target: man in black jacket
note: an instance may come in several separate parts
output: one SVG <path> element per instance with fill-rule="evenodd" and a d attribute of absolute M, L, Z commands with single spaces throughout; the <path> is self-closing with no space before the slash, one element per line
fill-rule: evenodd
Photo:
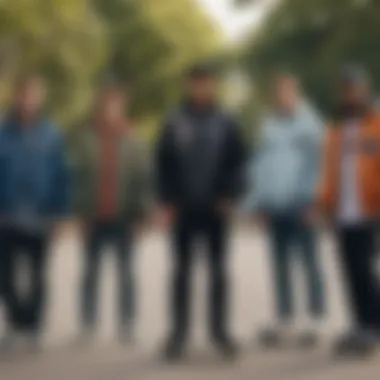
<path fill-rule="evenodd" d="M 208 67 L 194 67 L 188 74 L 186 85 L 187 96 L 183 104 L 168 117 L 163 127 L 158 146 L 157 170 L 158 193 L 160 202 L 159 219 L 160 223 L 173 228 L 175 270 L 172 292 L 173 331 L 164 352 L 168 359 L 179 359 L 182 355 L 187 336 L 190 300 L 190 278 L 194 255 L 193 246 L 194 240 L 199 237 L 203 238 L 207 244 L 210 269 L 210 327 L 213 340 L 223 354 L 230 357 L 236 355 L 236 348 L 227 332 L 227 276 L 226 272 L 228 223 L 233 203 L 237 196 L 243 163 L 244 152 L 237 122 L 217 105 L 217 77 Z"/>

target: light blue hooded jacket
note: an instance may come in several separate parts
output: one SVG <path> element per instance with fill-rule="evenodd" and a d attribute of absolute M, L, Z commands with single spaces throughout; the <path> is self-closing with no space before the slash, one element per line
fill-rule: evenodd
<path fill-rule="evenodd" d="M 303 100 L 292 115 L 286 116 L 272 113 L 263 120 L 257 146 L 248 164 L 248 194 L 242 205 L 246 212 L 258 211 L 277 213 L 296 211 L 315 200 L 321 155 L 322 121 L 316 111 L 307 103 Z"/>

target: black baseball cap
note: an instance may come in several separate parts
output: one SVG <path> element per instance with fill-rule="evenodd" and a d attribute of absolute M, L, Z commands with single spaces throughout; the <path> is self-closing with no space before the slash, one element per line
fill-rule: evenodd
<path fill-rule="evenodd" d="M 353 64 L 351 64 L 343 67 L 340 73 L 340 84 L 344 86 L 353 86 L 361 84 L 369 84 L 369 77 L 368 73 L 362 66 Z"/>

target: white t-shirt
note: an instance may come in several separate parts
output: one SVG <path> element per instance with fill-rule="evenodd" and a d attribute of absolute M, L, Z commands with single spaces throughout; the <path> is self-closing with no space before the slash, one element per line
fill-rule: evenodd
<path fill-rule="evenodd" d="M 338 220 L 344 225 L 352 225 L 362 222 L 364 217 L 362 206 L 360 203 L 360 198 L 361 200 L 357 183 L 357 168 L 358 148 L 359 122 L 355 120 L 351 120 L 343 129 L 342 150 L 340 164 L 340 195 L 338 211 Z"/>

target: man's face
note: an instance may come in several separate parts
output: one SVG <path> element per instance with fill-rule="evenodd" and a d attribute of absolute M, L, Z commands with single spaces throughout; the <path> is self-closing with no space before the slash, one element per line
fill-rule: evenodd
<path fill-rule="evenodd" d="M 368 83 L 364 81 L 360 82 L 354 83 L 347 83 L 342 85 L 341 90 L 341 99 L 343 104 L 355 106 L 356 105 L 365 105 L 368 101 L 370 95 L 370 91 Z"/>
<path fill-rule="evenodd" d="M 126 105 L 126 99 L 124 94 L 119 90 L 114 89 L 110 90 L 105 90 L 100 96 L 98 105 L 100 114 L 104 120 L 111 122 L 119 120 L 123 117 Z"/>
<path fill-rule="evenodd" d="M 37 77 L 33 77 L 26 80 L 21 84 L 16 95 L 16 106 L 21 114 L 25 115 L 26 117 L 34 115 L 42 109 L 45 102 L 46 94 L 46 90 L 45 85 L 42 79 Z"/>
<path fill-rule="evenodd" d="M 188 80 L 187 89 L 189 97 L 194 101 L 198 103 L 208 103 L 214 100 L 216 96 L 217 88 L 217 84 L 215 78 L 211 77 L 200 77 L 196 78 L 191 78 Z"/>
<path fill-rule="evenodd" d="M 292 77 L 287 77 L 283 76 L 285 77 L 280 77 L 276 78 L 274 85 L 274 99 L 277 106 L 278 107 L 283 110 L 292 111 L 296 106 L 299 100 L 300 95 L 299 94 L 299 87 L 298 83 L 296 79 Z"/>

